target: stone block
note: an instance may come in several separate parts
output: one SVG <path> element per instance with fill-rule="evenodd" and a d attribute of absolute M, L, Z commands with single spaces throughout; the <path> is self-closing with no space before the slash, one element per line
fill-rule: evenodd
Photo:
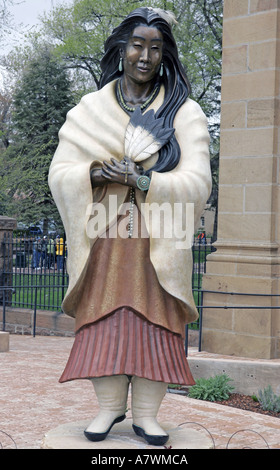
<path fill-rule="evenodd" d="M 280 338 L 276 338 L 275 341 L 275 354 L 274 358 L 275 357 L 279 358 L 280 356 Z"/>
<path fill-rule="evenodd" d="M 271 337 L 263 337 L 232 332 L 208 329 L 205 328 L 202 339 L 202 350 L 219 354 L 229 355 L 241 357 L 264 359 L 271 359 L 271 349 L 272 341 Z"/>
<path fill-rule="evenodd" d="M 255 186 L 245 186 L 245 211 L 248 212 L 268 212 L 266 213 L 272 212 L 272 194 L 273 190 L 271 185 L 263 186 L 257 185 Z"/>
<path fill-rule="evenodd" d="M 280 5 L 279 0 L 251 0 L 250 3 L 250 13 L 258 13 L 263 11 L 270 10 L 278 8 L 280 8 Z"/>
<path fill-rule="evenodd" d="M 243 214 L 225 213 L 219 212 L 219 239 L 242 240 L 264 242 L 269 239 L 271 239 L 272 233 L 272 223 L 273 216 L 270 214 Z"/>
<path fill-rule="evenodd" d="M 246 128 L 246 116 L 247 108 L 246 110 L 247 105 L 245 101 L 244 102 L 222 103 L 221 108 L 221 129 Z"/>
<path fill-rule="evenodd" d="M 278 99 L 265 99 L 261 100 L 253 100 L 248 102 L 247 109 L 247 125 L 249 128 L 264 127 L 278 125 L 280 121 L 279 114 L 280 108 Z"/>
<path fill-rule="evenodd" d="M 277 41 L 276 40 L 272 41 L 262 43 L 251 44 L 249 48 L 248 59 L 248 66 L 250 71 L 262 70 L 265 69 L 279 67 L 279 54 L 277 54 Z"/>
<path fill-rule="evenodd" d="M 233 314 L 232 310 L 228 309 L 219 308 L 213 309 L 215 308 L 203 308 L 203 331 L 205 327 L 206 328 L 231 331 L 233 330 Z M 215 305 L 219 302 L 216 301 L 215 304 L 211 303 L 211 302 L 207 293 L 207 297 L 203 303 L 207 306 L 211 306 L 223 307 L 224 304 L 222 300 L 220 301 L 220 305 Z"/>
<path fill-rule="evenodd" d="M 265 336 L 269 337 L 271 333 L 271 310 L 261 309 L 239 309 L 235 308 L 234 311 L 234 326 L 233 330 L 237 333 L 255 335 L 260 337 Z M 254 305 L 258 303 L 256 297 L 253 297 L 253 301 Z M 269 298 L 264 299 L 269 307 L 270 300 Z M 243 300 L 242 298 L 240 303 L 241 305 Z"/>
<path fill-rule="evenodd" d="M 206 273 L 211 273 L 211 275 L 235 275 L 236 273 L 236 264 L 234 263 L 226 263 L 216 262 L 214 258 L 213 262 L 209 254 L 207 258 L 206 269 Z"/>
<path fill-rule="evenodd" d="M 276 72 L 272 69 L 264 70 L 232 75 L 224 75 L 222 83 L 222 100 L 226 102 L 245 100 L 249 100 L 266 97 L 266 98 L 270 97 L 274 98 L 275 92 Z"/>
<path fill-rule="evenodd" d="M 245 263 L 239 262 L 237 263 L 236 264 L 236 275 L 239 276 L 248 276 L 259 277 L 263 278 L 266 277 L 270 278 L 272 275 L 272 266 L 269 264 Z M 243 303 L 245 299 L 243 299 Z"/>
<path fill-rule="evenodd" d="M 271 279 L 267 277 L 251 277 L 246 275 L 242 276 L 230 275 L 219 276 L 206 273 L 203 277 L 203 288 L 207 290 L 219 291 L 220 292 L 248 294 L 271 294 Z M 242 298 L 243 304 L 246 300 L 246 296 L 241 296 L 231 297 L 225 300 L 225 302 L 230 302 L 230 306 L 235 305 L 240 304 Z M 250 304 L 254 304 L 257 301 L 255 296 L 248 296 Z M 227 261 L 228 264 L 236 265 L 238 261 L 233 261 L 231 262 Z M 236 253 L 236 260 L 238 259 L 238 255 Z M 207 298 L 205 293 L 204 300 Z M 222 294 L 214 294 L 218 296 Z"/>
<path fill-rule="evenodd" d="M 275 39 L 278 35 L 279 38 L 280 31 L 277 31 L 277 12 L 273 10 L 271 11 L 267 11 L 261 14 L 256 15 L 252 15 L 236 18 L 230 18 L 224 21 L 223 39 L 223 47 L 236 47 L 243 44 L 250 44 L 250 43 L 266 41 Z"/>
<path fill-rule="evenodd" d="M 5 352 L 9 351 L 9 333 L 7 332 L 2 332 L 1 330 L 0 335 L 0 352 Z"/>
<path fill-rule="evenodd" d="M 61 331 L 74 332 L 75 326 L 75 319 L 64 314 L 56 314 L 55 312 L 43 311 L 39 311 L 37 316 L 36 327 L 50 330 Z"/>
<path fill-rule="evenodd" d="M 249 7 L 248 6 L 248 0 L 225 0 L 224 3 L 224 17 L 227 18 L 231 18 L 236 17 L 243 16 L 248 14 Z"/>
<path fill-rule="evenodd" d="M 244 196 L 244 190 L 243 186 L 229 186 L 221 185 L 219 189 L 219 197 L 220 203 L 219 207 L 220 211 L 224 212 L 228 211 L 232 213 L 236 212 L 238 213 L 243 212 Z"/>
<path fill-rule="evenodd" d="M 7 308 L 6 311 L 6 323 L 8 323 L 16 325 L 26 325 L 27 327 L 31 327 L 33 323 L 33 310 L 29 309 L 13 309 Z"/>
<path fill-rule="evenodd" d="M 276 160 L 272 157 L 264 157 L 240 158 L 220 158 L 220 178 L 221 184 L 231 185 L 236 184 L 267 184 L 271 183 L 273 179 L 273 175 L 276 175 Z M 228 150 L 230 152 L 230 145 Z"/>
<path fill-rule="evenodd" d="M 275 149 L 274 130 L 273 128 L 243 130 L 229 130 L 231 131 L 223 130 L 221 132 L 221 153 L 223 157 L 229 156 L 244 157 L 248 157 L 269 155 L 273 155 Z"/>
<path fill-rule="evenodd" d="M 280 69 L 279 71 L 280 66 L 279 65 L 277 71 L 276 69 L 275 78 L 275 83 L 276 81 L 275 90 L 275 96 L 277 96 L 279 100 L 280 90 Z M 277 54 L 278 52 L 278 56 L 279 58 L 280 50 L 280 40 Z"/>
<path fill-rule="evenodd" d="M 280 318 L 279 311 L 280 310 L 276 309 L 272 311 L 272 327 L 274 332 L 275 330 L 275 336 L 279 338 L 280 341 Z M 278 306 L 280 307 L 280 301 L 279 297 L 274 297 L 272 303 L 273 305 Z M 276 290 L 276 293 L 280 292 L 278 291 L 280 290 Z"/>
<path fill-rule="evenodd" d="M 223 53 L 222 64 L 223 70 L 223 74 L 230 74 L 243 73 L 247 72 L 247 57 L 248 45 L 242 45 L 236 48 L 224 49 Z"/>

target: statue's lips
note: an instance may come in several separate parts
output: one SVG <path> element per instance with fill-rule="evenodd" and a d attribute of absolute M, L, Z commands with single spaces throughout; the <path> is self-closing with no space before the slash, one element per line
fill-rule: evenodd
<path fill-rule="evenodd" d="M 137 68 L 140 72 L 145 73 L 150 72 L 151 69 L 150 68 L 142 67 L 143 66 L 138 66 Z"/>

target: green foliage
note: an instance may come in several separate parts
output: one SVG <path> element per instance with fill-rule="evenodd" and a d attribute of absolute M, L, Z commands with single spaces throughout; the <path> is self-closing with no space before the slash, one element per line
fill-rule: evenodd
<path fill-rule="evenodd" d="M 100 62 L 104 52 L 104 44 L 107 38 L 112 31 L 127 15 L 131 11 L 139 6 L 143 6 L 143 1 L 111 0 L 104 0 L 101 2 L 98 0 L 73 0 L 73 5 L 61 5 L 53 9 L 51 14 L 46 15 L 42 18 L 43 28 L 43 32 L 49 42 L 56 45 L 55 50 L 58 57 L 63 59 L 68 66 L 74 70 L 80 69 L 90 74 L 93 81 L 90 87 L 98 87 L 101 73 Z"/>
<path fill-rule="evenodd" d="M 1 214 L 13 216 L 19 221 L 27 223 L 35 223 L 41 220 L 59 219 L 48 185 L 48 174 L 50 163 L 58 143 L 58 132 L 64 121 L 67 112 L 73 104 L 71 97 L 69 81 L 65 72 L 61 65 L 54 60 L 50 52 L 46 48 L 39 58 L 32 60 L 18 83 L 14 93 L 12 121 L 13 127 L 13 133 L 10 137 L 10 144 L 0 156 L 0 180 L 1 192 L 0 203 L 7 204 Z"/>
<path fill-rule="evenodd" d="M 11 75 L 11 81 L 17 81 L 13 119 L 0 128 L 5 147 L 9 147 L 0 158 L 0 206 L 6 208 L 5 214 L 17 216 L 23 221 L 34 219 L 36 213 L 41 217 L 48 218 L 52 210 L 56 211 L 47 186 L 47 169 L 57 144 L 57 132 L 64 119 L 67 108 L 78 102 L 81 96 L 97 88 L 100 80 L 100 60 L 103 55 L 105 40 L 112 31 L 133 9 L 151 4 L 143 0 L 73 0 L 72 3 L 61 3 L 50 12 L 41 17 L 41 29 L 29 32 L 8 57 L 1 59 L 1 63 Z M 211 161 L 213 178 L 212 205 L 217 206 L 217 196 L 219 149 L 219 126 L 222 41 L 222 22 L 223 0 L 154 0 L 152 6 L 173 11 L 179 22 L 174 28 L 174 34 L 178 47 L 180 58 L 187 72 L 192 88 L 192 98 L 199 102 L 209 119 L 209 128 L 211 136 Z M 51 59 L 48 64 L 44 58 L 46 51 L 51 51 Z M 70 88 L 72 100 L 68 99 Z M 7 195 L 11 204 L 7 205 Z"/>
<path fill-rule="evenodd" d="M 223 9 L 223 2 L 220 0 L 212 0 L 205 2 L 205 0 L 189 0 L 184 2 L 176 1 L 173 2 L 178 20 L 178 24 L 173 31 L 176 39 L 181 60 L 187 72 L 192 88 L 192 94 L 195 100 L 198 101 L 208 116 L 219 113 L 220 109 L 220 91 L 221 69 Z"/>
<path fill-rule="evenodd" d="M 273 391 L 271 385 L 268 386 L 268 387 L 263 390 L 259 390 L 258 395 L 258 397 L 257 397 L 262 409 L 266 411 L 280 412 L 280 396 L 277 396 Z"/>
<path fill-rule="evenodd" d="M 191 387 L 189 393 L 189 397 L 202 400 L 213 401 L 217 401 L 224 400 L 228 399 L 230 394 L 234 390 L 233 386 L 228 383 L 232 380 L 225 374 L 221 374 L 213 377 L 207 378 L 201 378 L 197 380 L 195 385 Z"/>

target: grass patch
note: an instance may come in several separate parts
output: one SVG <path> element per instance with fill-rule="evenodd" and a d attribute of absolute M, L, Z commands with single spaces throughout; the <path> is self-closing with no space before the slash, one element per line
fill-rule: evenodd
<path fill-rule="evenodd" d="M 15 291 L 11 298 L 11 302 L 8 303 L 13 307 L 34 308 L 35 304 L 36 304 L 38 308 L 46 310 L 60 310 L 60 307 L 68 286 L 68 278 L 66 274 L 53 273 L 47 274 L 36 273 L 17 273 L 13 275 L 13 286 Z"/>

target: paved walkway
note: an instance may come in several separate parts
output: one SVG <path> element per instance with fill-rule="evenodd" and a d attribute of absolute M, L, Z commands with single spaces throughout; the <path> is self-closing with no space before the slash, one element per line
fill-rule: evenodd
<path fill-rule="evenodd" d="M 58 380 L 65 365 L 73 342 L 73 338 L 10 335 L 10 348 L 9 352 L 0 353 L 0 444 L 3 448 L 34 449 L 39 449 L 44 435 L 58 426 L 68 423 L 86 420 L 90 421 L 94 416 L 98 407 L 91 383 L 87 380 L 75 381 L 59 385 Z M 265 448 L 280 449 L 280 420 L 264 415 L 232 408 L 173 394 L 167 393 L 162 404 L 158 417 L 159 421 L 171 421 L 177 425 L 190 426 L 203 434 L 211 437 L 215 449 Z M 127 416 L 131 418 L 130 409 Z"/>

